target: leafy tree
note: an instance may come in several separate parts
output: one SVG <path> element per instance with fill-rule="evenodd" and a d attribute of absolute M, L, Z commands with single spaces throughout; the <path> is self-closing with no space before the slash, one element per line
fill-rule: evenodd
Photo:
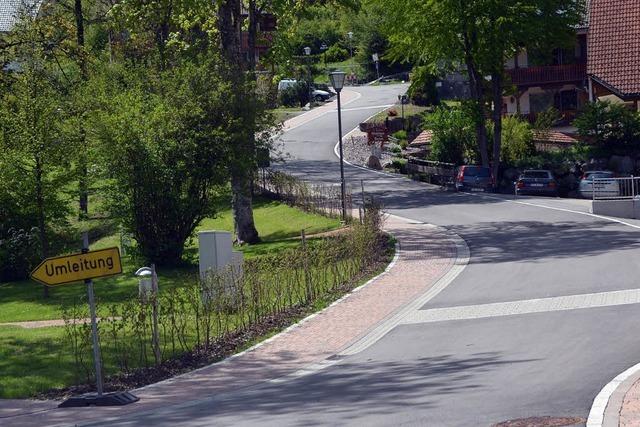
<path fill-rule="evenodd" d="M 0 83 L 0 145 L 3 155 L 0 159 L 0 198 L 12 201 L 8 225 L 0 226 L 4 235 L 0 235 L 0 239 L 15 239 L 19 233 L 33 235 L 32 228 L 36 226 L 39 246 L 37 255 L 44 257 L 50 255 L 50 235 L 54 226 L 64 224 L 68 212 L 62 189 L 71 177 L 68 171 L 75 147 L 63 138 L 61 130 L 65 115 L 64 95 L 59 90 L 62 86 L 51 53 L 42 41 L 40 29 L 27 20 L 18 27 L 9 55 L 20 59 L 17 72 L 5 73 Z M 45 287 L 45 297 L 49 289 Z"/>
<path fill-rule="evenodd" d="M 469 81 L 478 148 L 482 164 L 488 167 L 490 161 L 485 123 L 489 111 L 488 104 L 490 98 L 493 102 L 494 142 L 493 147 L 494 173 L 498 170 L 501 140 L 502 99 L 504 83 L 504 63 L 523 47 L 561 41 L 574 33 L 573 26 L 580 20 L 584 7 L 584 0 L 531 0 L 524 2 L 517 0 L 399 0 L 392 8 L 388 8 L 383 27 L 391 40 L 391 54 L 398 59 L 412 59 L 420 63 L 440 68 L 458 69 L 465 66 Z M 382 7 L 386 4 L 383 0 L 369 0 Z M 485 76 L 491 76 L 491 83 L 486 81 Z"/>
<path fill-rule="evenodd" d="M 160 265 L 174 265 L 180 263 L 185 243 L 202 219 L 215 214 L 214 199 L 223 190 L 227 178 L 226 167 L 231 136 L 228 129 L 238 120 L 230 114 L 227 103 L 233 96 L 230 86 L 218 76 L 217 62 L 205 57 L 195 61 L 177 63 L 169 70 L 156 70 L 141 66 L 104 65 L 107 71 L 95 89 L 101 104 L 94 118 L 93 128 L 101 142 L 101 151 L 105 167 L 103 173 L 109 181 L 109 202 L 111 214 L 116 216 L 135 237 L 141 256 Z"/>
<path fill-rule="evenodd" d="M 437 78 L 430 72 L 429 67 L 421 66 L 419 67 L 414 67 L 411 77 L 411 84 L 407 92 L 407 94 L 413 103 L 417 105 L 439 105 L 439 99 L 436 84 Z"/>
<path fill-rule="evenodd" d="M 574 121 L 574 125 L 578 128 L 580 135 L 592 141 L 601 146 L 605 146 L 613 148 L 636 148 L 640 147 L 640 115 L 636 112 L 630 110 L 621 104 L 614 104 L 607 101 L 588 104 L 580 116 Z"/>

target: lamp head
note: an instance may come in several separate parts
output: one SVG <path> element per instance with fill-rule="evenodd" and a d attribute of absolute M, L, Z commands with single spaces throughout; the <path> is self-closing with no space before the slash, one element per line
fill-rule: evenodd
<path fill-rule="evenodd" d="M 304 47 L 304 51 L 305 55 L 309 56 L 311 53 L 311 48 L 309 47 Z"/>
<path fill-rule="evenodd" d="M 344 86 L 344 82 L 347 74 L 341 71 L 336 71 L 338 72 L 332 72 L 329 74 L 329 78 L 332 86 L 336 91 L 336 92 L 340 92 Z"/>

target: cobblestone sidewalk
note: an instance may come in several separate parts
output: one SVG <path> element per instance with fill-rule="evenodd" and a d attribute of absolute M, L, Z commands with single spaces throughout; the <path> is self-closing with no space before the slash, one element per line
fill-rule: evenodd
<path fill-rule="evenodd" d="M 326 309 L 256 347 L 224 361 L 172 379 L 133 391 L 142 400 L 135 404 L 120 408 L 106 408 L 56 409 L 57 402 L 40 402 L 16 400 L 0 401 L 0 426 L 19 426 L 69 424 L 106 419 L 112 416 L 135 412 L 148 411 L 178 402 L 231 392 L 291 375 L 311 365 L 319 363 L 349 347 L 428 290 L 453 267 L 457 254 L 455 245 L 446 231 L 432 226 L 408 222 L 391 216 L 385 223 L 385 229 L 396 237 L 400 248 L 395 264 L 385 273 Z"/>

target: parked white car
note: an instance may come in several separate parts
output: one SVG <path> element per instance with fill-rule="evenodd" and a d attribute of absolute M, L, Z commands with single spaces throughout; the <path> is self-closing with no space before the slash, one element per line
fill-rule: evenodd
<path fill-rule="evenodd" d="M 312 100 L 319 102 L 323 102 L 327 101 L 335 95 L 335 94 L 329 91 L 323 90 L 317 88 L 313 88 L 311 95 Z M 299 82 L 294 79 L 284 79 L 279 81 L 278 86 L 278 92 L 294 86 Z"/>
<path fill-rule="evenodd" d="M 620 187 L 618 183 L 614 178 L 614 173 L 610 171 L 588 171 L 582 177 L 579 184 L 579 193 L 582 198 L 594 198 L 594 191 L 597 197 L 618 197 L 620 194 Z"/>

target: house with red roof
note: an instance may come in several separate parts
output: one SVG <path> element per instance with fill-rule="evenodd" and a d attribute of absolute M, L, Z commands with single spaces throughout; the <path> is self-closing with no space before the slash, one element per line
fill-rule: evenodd
<path fill-rule="evenodd" d="M 587 82 L 588 36 L 589 20 L 587 15 L 577 28 L 575 41 L 572 47 L 554 49 L 550 52 L 538 52 L 522 50 L 516 57 L 507 62 L 506 67 L 507 75 L 516 91 L 511 95 L 504 97 L 503 111 L 509 114 L 517 114 L 529 117 L 533 121 L 538 114 L 547 110 L 551 107 L 556 107 L 567 121 L 571 121 L 582 107 L 588 100 Z"/>
<path fill-rule="evenodd" d="M 551 54 L 524 51 L 506 63 L 506 72 L 516 91 L 511 95 L 505 96 L 503 106 L 506 113 L 528 116 L 532 121 L 540 113 L 553 106 L 560 111 L 566 123 L 570 123 L 586 102 L 601 100 L 623 103 L 638 111 L 640 98 L 640 0 L 589 0 L 587 4 L 587 13 L 583 21 L 577 28 L 574 46 L 568 49 L 555 49 Z"/>
<path fill-rule="evenodd" d="M 588 33 L 588 58 L 587 69 L 589 98 L 593 101 L 605 99 L 619 103 L 623 103 L 637 111 L 640 111 L 640 0 L 591 0 L 590 9 L 590 21 Z"/>

